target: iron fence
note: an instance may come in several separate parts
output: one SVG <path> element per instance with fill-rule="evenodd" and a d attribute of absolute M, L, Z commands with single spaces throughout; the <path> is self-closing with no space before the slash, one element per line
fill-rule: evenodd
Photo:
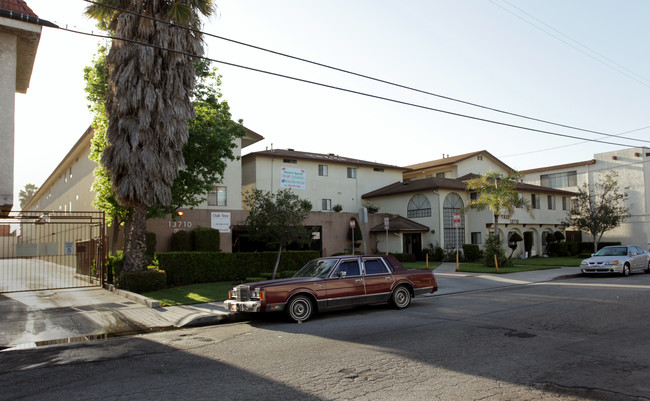
<path fill-rule="evenodd" d="M 99 286 L 103 285 L 104 277 L 103 267 L 106 257 L 105 217 L 103 212 L 79 212 L 39 211 L 37 212 L 14 212 L 0 218 L 0 293 L 8 292 Z"/>

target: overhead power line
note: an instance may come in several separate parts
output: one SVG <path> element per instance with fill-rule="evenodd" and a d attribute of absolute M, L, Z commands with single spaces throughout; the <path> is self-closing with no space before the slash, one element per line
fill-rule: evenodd
<path fill-rule="evenodd" d="M 118 40 L 152 48 L 159 50 L 172 52 L 186 56 L 230 66 L 251 71 L 296 81 L 322 87 L 394 103 L 417 108 L 487 123 L 518 129 L 560 137 L 587 141 L 618 146 L 628 147 L 632 147 L 633 145 L 594 139 L 585 138 L 573 135 L 565 134 L 502 122 L 431 107 L 372 94 L 331 85 L 278 73 L 245 66 L 221 60 L 214 59 L 185 52 L 159 46 L 130 39 L 101 34 L 91 33 L 76 30 L 68 28 L 58 27 L 58 29 L 78 34 L 107 39 Z"/>
<path fill-rule="evenodd" d="M 560 37 L 535 24 L 496 2 L 493 0 L 488 0 L 493 4 L 541 31 L 598 62 L 639 83 L 650 88 L 650 79 L 643 76 L 632 71 L 613 60 L 601 54 L 588 46 L 583 44 L 549 25 L 506 0 L 501 0 L 518 11 L 541 24 L 561 36 Z M 577 46 L 563 39 L 562 37 L 566 38 L 570 41 L 578 45 Z"/>
<path fill-rule="evenodd" d="M 106 5 L 92 0 L 84 0 L 85 2 L 103 6 L 151 20 L 160 23 L 177 26 L 207 36 L 244 46 L 269 53 L 303 62 L 336 71 L 411 91 L 432 96 L 446 100 L 455 102 L 499 113 L 542 123 L 579 131 L 634 141 L 650 143 L 649 141 L 632 138 L 621 137 L 617 135 L 577 127 L 515 113 L 447 96 L 381 79 L 337 67 L 276 51 L 209 33 L 200 30 L 182 26 L 148 16 L 110 5 Z"/>

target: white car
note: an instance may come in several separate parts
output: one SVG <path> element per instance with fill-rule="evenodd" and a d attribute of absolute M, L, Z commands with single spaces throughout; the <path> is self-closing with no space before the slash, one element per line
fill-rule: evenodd
<path fill-rule="evenodd" d="M 617 273 L 627 277 L 633 272 L 641 272 L 650 273 L 650 254 L 640 247 L 629 245 L 623 245 L 619 246 L 608 246 L 601 249 L 591 257 L 582 261 L 580 267 L 583 274 L 606 274 Z"/>

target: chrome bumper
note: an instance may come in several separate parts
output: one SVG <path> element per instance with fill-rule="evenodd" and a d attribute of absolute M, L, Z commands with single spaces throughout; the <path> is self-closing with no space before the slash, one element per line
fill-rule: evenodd
<path fill-rule="evenodd" d="M 261 312 L 261 301 L 244 301 L 226 300 L 224 303 L 225 308 L 230 311 L 237 312 Z"/>

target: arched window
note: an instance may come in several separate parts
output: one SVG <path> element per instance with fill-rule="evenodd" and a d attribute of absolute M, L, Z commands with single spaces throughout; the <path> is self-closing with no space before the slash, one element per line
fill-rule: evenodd
<path fill-rule="evenodd" d="M 443 205 L 444 233 L 444 245 L 446 249 L 461 248 L 464 243 L 465 233 L 464 215 L 462 212 L 464 205 L 462 198 L 456 193 L 450 193 L 445 198 Z M 455 227 L 453 220 L 456 213 L 460 214 L 460 227 Z"/>
<path fill-rule="evenodd" d="M 428 199 L 425 195 L 421 194 L 417 194 L 411 198 L 408 204 L 407 213 L 407 217 L 410 218 L 431 217 L 431 208 L 430 203 Z"/>

